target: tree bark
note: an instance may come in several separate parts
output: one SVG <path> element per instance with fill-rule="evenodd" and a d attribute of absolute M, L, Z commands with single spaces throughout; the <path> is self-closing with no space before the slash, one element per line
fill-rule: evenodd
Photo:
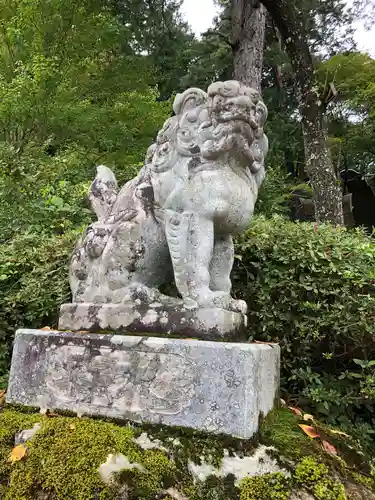
<path fill-rule="evenodd" d="M 263 57 L 265 34 L 266 8 L 255 0 L 232 0 L 232 41 L 234 68 L 233 78 L 236 80 L 261 92 L 261 85 L 263 65 Z"/>
<path fill-rule="evenodd" d="M 313 196 L 316 221 L 330 222 L 342 226 L 344 222 L 341 187 L 335 173 L 328 145 L 324 122 L 324 110 L 315 86 L 315 76 L 312 58 L 308 44 L 303 22 L 294 0 L 261 0 L 268 11 L 281 34 L 294 72 L 299 102 L 299 107 L 302 120 L 306 168 L 313 190 Z"/>

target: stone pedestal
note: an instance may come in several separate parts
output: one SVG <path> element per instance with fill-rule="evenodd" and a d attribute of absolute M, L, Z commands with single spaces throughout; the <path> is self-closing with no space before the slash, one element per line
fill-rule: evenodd
<path fill-rule="evenodd" d="M 207 340 L 240 340 L 245 337 L 246 315 L 242 313 L 218 308 L 201 308 L 189 309 L 183 304 L 172 302 L 168 304 L 157 302 L 148 303 L 140 300 L 119 304 L 99 304 L 81 303 L 63 304 L 60 309 L 59 330 L 100 332 L 110 330 L 116 332 L 120 331 L 169 335 L 176 337 L 191 338 L 197 338 Z"/>
<path fill-rule="evenodd" d="M 35 330 L 18 330 L 16 335 L 7 398 L 7 402 L 49 409 L 69 410 L 81 415 L 92 415 L 143 422 L 187 427 L 209 432 L 229 434 L 241 438 L 250 438 L 257 432 L 260 418 L 271 410 L 278 395 L 280 350 L 277 344 L 229 343 L 114 335 L 80 334 Z"/>

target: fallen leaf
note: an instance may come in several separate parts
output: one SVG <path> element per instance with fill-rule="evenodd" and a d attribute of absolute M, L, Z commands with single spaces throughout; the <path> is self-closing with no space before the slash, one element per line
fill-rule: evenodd
<path fill-rule="evenodd" d="M 330 433 L 340 435 L 346 437 L 350 437 L 349 435 L 344 432 L 338 430 L 332 429 L 329 430 Z"/>
<path fill-rule="evenodd" d="M 322 442 L 322 446 L 324 450 L 328 453 L 332 455 L 337 455 L 337 451 L 335 447 L 327 441 L 323 440 Z"/>
<path fill-rule="evenodd" d="M 72 430 L 76 430 L 76 426 L 73 422 L 71 425 L 70 423 L 70 429 Z"/>
<path fill-rule="evenodd" d="M 314 421 L 314 417 L 312 415 L 308 414 L 304 414 L 303 417 L 304 420 L 307 421 Z"/>
<path fill-rule="evenodd" d="M 48 326 L 46 326 L 39 329 L 45 331 L 49 331 L 52 329 Z"/>
<path fill-rule="evenodd" d="M 316 438 L 320 437 L 320 436 L 312 426 L 310 426 L 302 424 L 298 424 L 301 429 L 311 438 Z"/>
<path fill-rule="evenodd" d="M 0 390 L 0 405 L 3 405 L 5 402 L 5 397 L 6 391 L 4 390 Z"/>
<path fill-rule="evenodd" d="M 27 449 L 22 443 L 14 448 L 13 449 L 10 455 L 9 460 L 12 464 L 20 460 L 25 457 L 27 450 Z"/>
<path fill-rule="evenodd" d="M 288 407 L 295 415 L 300 416 L 302 417 L 302 413 L 301 410 L 297 409 L 299 408 L 292 407 Z"/>
<path fill-rule="evenodd" d="M 91 332 L 84 330 L 80 330 L 73 333 L 80 334 L 87 334 Z"/>

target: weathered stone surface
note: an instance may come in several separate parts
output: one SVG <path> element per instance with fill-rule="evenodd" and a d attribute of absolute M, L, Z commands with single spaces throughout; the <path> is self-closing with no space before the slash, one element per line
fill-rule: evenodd
<path fill-rule="evenodd" d="M 237 485 L 241 480 L 248 476 L 259 476 L 276 472 L 281 473 L 287 477 L 291 475 L 289 471 L 279 465 L 276 459 L 271 454 L 276 450 L 272 447 L 267 447 L 263 445 L 259 445 L 250 455 L 239 456 L 235 453 L 230 455 L 226 449 L 219 469 L 208 463 L 203 459 L 200 464 L 195 464 L 190 460 L 188 463 L 188 468 L 194 478 L 204 481 L 210 476 L 225 477 L 230 474 L 235 476 Z"/>
<path fill-rule="evenodd" d="M 86 414 L 188 427 L 211 432 L 229 434 L 243 438 L 249 438 L 258 430 L 259 418 L 271 410 L 278 392 L 280 348 L 275 344 L 228 343 L 112 335 L 79 334 L 34 330 L 19 330 L 16 335 L 7 398 L 7 402 L 52 409 L 71 410 L 80 415 Z"/>
<path fill-rule="evenodd" d="M 166 121 L 154 144 L 148 149 L 144 166 L 137 176 L 119 190 L 114 174 L 107 167 L 101 166 L 88 194 L 98 220 L 89 227 L 78 243 L 71 262 L 70 281 L 74 302 L 88 304 L 126 304 L 135 290 L 142 285 L 145 296 L 149 296 L 173 279 L 184 304 L 190 308 L 226 310 L 245 316 L 247 304 L 231 297 L 231 273 L 234 256 L 233 237 L 246 229 L 252 216 L 259 188 L 265 177 L 264 161 L 268 150 L 268 141 L 262 129 L 268 114 L 259 92 L 234 81 L 212 83 L 206 92 L 193 88 L 177 95 L 173 107 L 175 115 Z M 211 314 L 212 324 L 202 325 L 209 330 L 216 327 L 216 314 Z M 230 321 L 228 325 L 230 333 L 233 327 Z M 203 339 L 207 332 L 202 330 Z"/>
<path fill-rule="evenodd" d="M 155 333 L 185 338 L 203 338 L 209 340 L 221 339 L 222 340 L 245 339 L 246 335 L 244 330 L 246 318 L 243 314 L 218 308 L 195 308 L 189 311 L 183 303 L 174 305 L 155 302 L 145 306 L 144 302 L 130 302 L 122 304 L 88 304 L 82 303 L 64 304 L 60 309 L 59 329 L 75 331 L 83 330 L 94 331 L 107 330 L 150 333 Z"/>
<path fill-rule="evenodd" d="M 28 441 L 32 439 L 37 432 L 41 429 L 41 425 L 37 422 L 33 427 L 32 429 L 26 429 L 20 432 L 15 435 L 15 446 L 26 443 Z"/>

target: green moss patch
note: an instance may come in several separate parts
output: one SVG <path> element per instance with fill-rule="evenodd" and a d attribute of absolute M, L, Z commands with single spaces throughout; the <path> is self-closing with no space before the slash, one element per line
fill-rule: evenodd
<path fill-rule="evenodd" d="M 172 488 L 189 500 L 254 500 L 261 499 L 280 500 L 289 499 L 292 491 L 302 489 L 312 493 L 317 500 L 340 500 L 351 499 L 345 492 L 345 479 L 369 489 L 373 486 L 372 478 L 353 469 L 341 467 L 347 476 L 337 474 L 340 467 L 330 466 L 332 458 L 326 459 L 317 442 L 304 435 L 298 426 L 298 419 L 286 409 L 275 410 L 265 419 L 258 437 L 261 443 L 274 447 L 276 455 L 283 455 L 288 462 L 290 477 L 277 473 L 245 478 L 238 483 L 233 475 L 222 477 L 210 476 L 204 481 L 194 480 L 188 468 L 189 459 L 197 464 L 202 460 L 216 467 L 220 466 L 225 450 L 232 454 L 251 456 L 257 441 L 243 441 L 221 436 L 208 435 L 185 429 L 129 425 L 94 419 L 65 416 L 44 416 L 37 413 L 25 413 L 8 407 L 0 413 L 0 499 L 5 500 L 127 500 L 144 499 L 153 500 L 174 498 L 167 493 Z M 114 475 L 114 481 L 109 484 L 104 483 L 99 473 L 99 467 L 106 462 L 110 454 L 122 454 L 133 464 L 138 464 L 139 468 L 120 471 Z M 16 433 L 33 427 L 36 422 L 42 427 L 27 444 L 27 456 L 12 464 L 9 460 Z M 168 451 L 161 449 L 143 449 L 134 441 L 142 432 L 146 432 L 150 438 L 159 440 Z M 345 462 L 339 458 L 336 463 Z"/>
<path fill-rule="evenodd" d="M 260 434 L 260 439 L 263 444 L 270 446 L 274 446 L 287 460 L 297 460 L 306 455 L 315 455 L 320 453 L 318 444 L 304 434 L 298 426 L 298 420 L 292 412 L 284 408 L 280 408 L 269 413 L 263 422 Z"/>
<path fill-rule="evenodd" d="M 91 499 L 112 500 L 122 487 L 109 487 L 104 484 L 98 472 L 100 465 L 106 462 L 108 455 L 115 453 L 122 453 L 132 462 L 141 464 L 146 472 L 136 479 L 137 486 L 145 493 L 144 498 L 155 493 L 163 487 L 163 479 L 174 473 L 174 465 L 163 452 L 156 450 L 142 450 L 132 440 L 135 431 L 128 426 L 121 427 L 111 423 L 95 420 L 64 417 L 44 417 L 40 415 L 26 415 L 11 411 L 4 411 L 0 416 L 0 454 L 1 458 L 0 483 L 8 488 L 4 500 L 29 500 L 34 498 L 35 490 L 39 488 L 51 493 L 56 500 L 87 500 Z M 23 429 L 31 428 L 35 422 L 41 423 L 41 429 L 27 445 L 28 451 L 26 458 L 11 465 L 8 459 L 14 444 L 14 434 Z M 139 496 L 133 498 L 143 498 L 134 487 L 133 492 Z"/>

